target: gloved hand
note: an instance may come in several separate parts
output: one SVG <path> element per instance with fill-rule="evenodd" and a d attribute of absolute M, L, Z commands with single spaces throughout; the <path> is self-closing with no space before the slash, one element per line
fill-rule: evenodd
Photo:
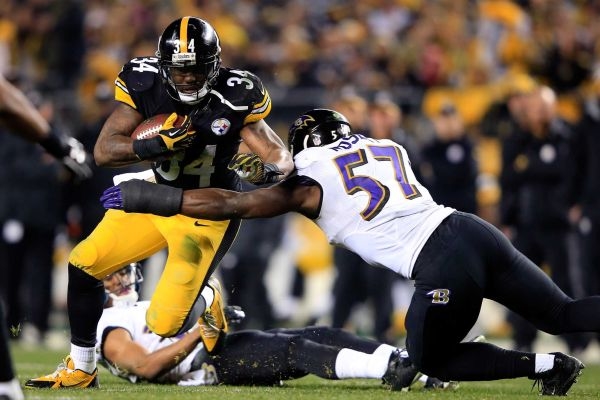
<path fill-rule="evenodd" d="M 116 186 L 112 186 L 105 190 L 100 198 L 101 202 L 106 209 L 119 209 L 126 212 L 147 213 L 163 216 L 171 216 L 179 213 L 183 196 L 183 189 L 164 185 L 158 184 L 136 179 L 123 182 Z"/>
<path fill-rule="evenodd" d="M 49 135 L 46 139 L 40 141 L 40 145 L 49 153 L 62 162 L 69 171 L 79 180 L 83 180 L 91 178 L 93 174 L 91 167 L 92 160 L 92 156 L 85 151 L 83 144 L 73 137 L 69 137 L 64 135 L 60 135 L 52 129 Z"/>
<path fill-rule="evenodd" d="M 283 174 L 275 164 L 270 163 L 264 164 L 262 160 L 255 154 L 249 153 L 239 153 L 232 158 L 228 165 L 228 169 L 235 171 L 241 178 L 253 184 L 258 185 L 277 182 L 279 176 Z"/>
<path fill-rule="evenodd" d="M 227 323 L 229 326 L 238 325 L 242 322 L 245 317 L 245 313 L 240 306 L 231 305 L 224 307 L 224 312 Z"/>
<path fill-rule="evenodd" d="M 195 137 L 196 131 L 191 127 L 192 119 L 190 115 L 183 116 L 183 121 L 179 124 L 175 125 L 177 120 L 180 116 L 176 113 L 172 113 L 163 124 L 157 136 L 147 139 L 142 139 L 134 140 L 133 145 L 133 149 L 136 155 L 142 160 L 154 158 L 170 152 L 174 152 L 185 149 L 191 145 Z"/>

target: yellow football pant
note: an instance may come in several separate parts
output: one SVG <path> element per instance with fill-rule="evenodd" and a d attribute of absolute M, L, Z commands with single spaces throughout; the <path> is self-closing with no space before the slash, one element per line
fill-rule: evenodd
<path fill-rule="evenodd" d="M 146 317 L 148 327 L 158 335 L 166 337 L 173 336 L 179 332 L 208 278 L 231 245 L 239 227 L 239 221 L 213 221 L 195 219 L 180 215 L 164 217 L 147 214 L 126 213 L 119 210 L 108 210 L 104 217 L 91 234 L 74 248 L 69 257 L 69 262 L 99 280 L 133 262 L 145 259 L 165 247 L 169 248 L 165 267 L 154 292 Z"/>

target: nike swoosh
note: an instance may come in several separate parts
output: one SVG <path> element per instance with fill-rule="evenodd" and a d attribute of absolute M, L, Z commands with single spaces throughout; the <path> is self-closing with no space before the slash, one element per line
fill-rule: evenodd
<path fill-rule="evenodd" d="M 194 224 L 194 225 L 199 227 L 204 226 L 204 227 L 209 225 L 199 223 L 199 221 L 195 221 Z"/>

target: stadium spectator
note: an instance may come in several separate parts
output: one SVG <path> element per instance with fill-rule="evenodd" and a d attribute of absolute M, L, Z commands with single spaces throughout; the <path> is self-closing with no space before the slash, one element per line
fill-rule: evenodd
<path fill-rule="evenodd" d="M 566 295 L 573 297 L 574 286 L 571 279 L 568 240 L 570 229 L 568 215 L 569 209 L 576 203 L 578 188 L 573 185 L 577 177 L 573 173 L 578 162 L 575 156 L 573 127 L 564 120 L 556 116 L 555 107 L 556 99 L 553 90 L 543 85 L 528 95 L 525 102 L 524 118 L 520 127 L 503 141 L 503 166 L 501 181 L 503 195 L 502 202 L 502 224 L 517 249 L 539 266 L 548 265 L 551 278 Z M 513 327 L 513 337 L 516 350 L 530 352 L 538 330 L 523 317 L 511 312 L 508 319 Z M 571 352 L 581 351 L 585 346 L 584 339 L 578 334 L 564 335 Z"/>
<path fill-rule="evenodd" d="M 579 241 L 579 259 L 582 275 L 583 290 L 586 295 L 600 294 L 600 271 L 597 266 L 600 259 L 600 188 L 599 184 L 600 180 L 600 135 L 600 99 L 599 82 L 595 81 L 593 94 L 586 104 L 584 116 L 577 128 L 577 134 L 579 155 L 575 158 L 582 161 L 581 172 L 581 184 L 580 197 L 576 206 L 572 208 L 570 213 L 571 221 L 576 225 Z M 597 334 L 596 340 L 600 339 Z"/>
<path fill-rule="evenodd" d="M 429 190 L 435 201 L 468 213 L 477 214 L 476 193 L 476 182 L 478 171 L 473 152 L 473 144 L 467 133 L 461 117 L 453 103 L 449 102 L 441 106 L 437 115 L 432 118 L 433 128 L 435 136 L 430 142 L 425 144 L 422 150 L 420 168 L 424 184 Z"/>

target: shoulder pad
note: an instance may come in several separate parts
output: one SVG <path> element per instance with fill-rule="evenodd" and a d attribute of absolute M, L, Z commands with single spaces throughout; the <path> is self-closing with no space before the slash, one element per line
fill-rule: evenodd
<path fill-rule="evenodd" d="M 324 158 L 323 153 L 325 151 L 327 151 L 327 149 L 323 147 L 312 147 L 310 148 L 304 149 L 297 154 L 294 158 L 294 163 L 299 171 L 300 170 L 307 168 L 312 164 Z"/>
<path fill-rule="evenodd" d="M 248 71 L 225 68 L 221 68 L 217 82 L 212 88 L 211 93 L 219 98 L 223 104 L 225 104 L 235 111 L 247 114 L 244 123 L 254 122 L 264 118 L 268 115 L 271 109 L 271 99 L 261 80 L 254 74 Z"/>
<path fill-rule="evenodd" d="M 144 91 L 152 87 L 155 82 L 157 77 L 160 78 L 158 66 L 158 59 L 154 57 L 141 57 L 137 58 L 134 58 L 124 65 L 117 79 L 117 86 L 120 81 L 129 91 Z"/>

